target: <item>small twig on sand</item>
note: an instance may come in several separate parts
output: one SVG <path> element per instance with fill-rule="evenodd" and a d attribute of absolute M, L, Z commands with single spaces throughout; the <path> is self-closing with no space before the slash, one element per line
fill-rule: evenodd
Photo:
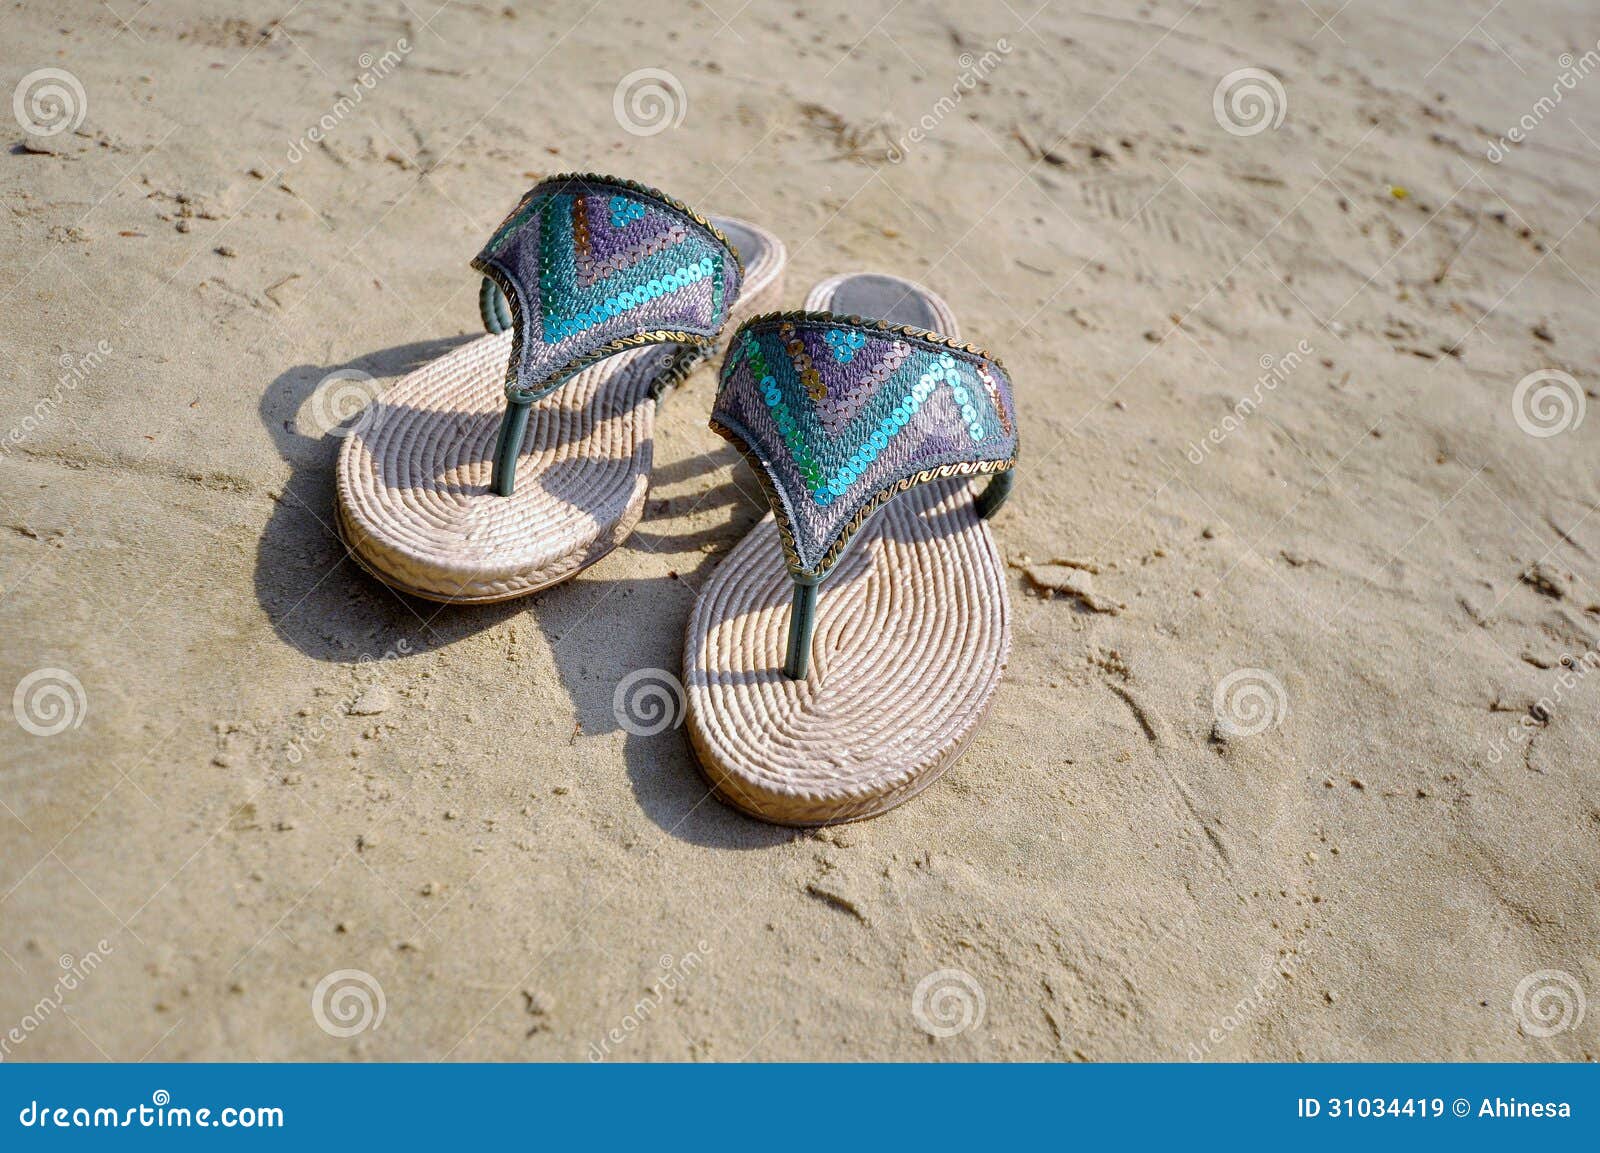
<path fill-rule="evenodd" d="M 1442 282 L 1454 262 L 1479 229 L 1479 219 L 1474 215 L 1470 228 L 1449 254 L 1432 277 L 1432 283 L 1437 284 Z"/>
<path fill-rule="evenodd" d="M 265 289 L 264 294 L 276 305 L 280 308 L 284 307 L 282 301 L 276 296 L 276 291 L 291 281 L 300 278 L 300 274 L 294 273 L 281 279 Z"/>
<path fill-rule="evenodd" d="M 1012 135 L 1020 143 L 1030 160 L 1035 162 L 1042 161 L 1057 167 L 1066 167 L 1070 164 L 1065 157 L 1050 149 L 1040 146 L 1021 122 L 1013 122 Z"/>

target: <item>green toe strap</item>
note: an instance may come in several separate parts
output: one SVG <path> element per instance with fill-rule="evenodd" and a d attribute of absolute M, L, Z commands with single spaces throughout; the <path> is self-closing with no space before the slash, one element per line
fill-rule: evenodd
<path fill-rule="evenodd" d="M 487 332 L 494 334 L 502 333 L 514 326 L 506 296 L 499 286 L 490 278 L 484 277 L 480 288 L 479 301 L 480 313 Z"/>
<path fill-rule="evenodd" d="M 994 475 L 976 499 L 976 509 L 979 517 L 986 520 L 991 518 L 998 512 L 1012 492 L 1016 476 L 1016 469 L 1015 467 Z"/>
<path fill-rule="evenodd" d="M 815 581 L 796 579 L 784 669 L 784 675 L 793 680 L 804 680 L 808 674 L 811 644 L 814 632 L 819 583 Z"/>

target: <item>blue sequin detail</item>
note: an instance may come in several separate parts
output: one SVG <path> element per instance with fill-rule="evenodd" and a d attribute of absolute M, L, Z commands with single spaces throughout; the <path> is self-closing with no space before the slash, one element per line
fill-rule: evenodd
<path fill-rule="evenodd" d="M 601 304 L 569 318 L 547 317 L 542 339 L 547 343 L 553 344 L 591 328 L 626 311 L 636 308 L 652 300 L 711 276 L 719 270 L 715 256 L 708 254 L 697 262 L 678 268 L 670 273 L 605 299 Z"/>
<path fill-rule="evenodd" d="M 853 360 L 858 350 L 864 347 L 866 339 L 863 333 L 840 329 L 830 329 L 823 335 L 835 360 L 841 364 L 848 364 Z"/>
<path fill-rule="evenodd" d="M 878 427 L 828 479 L 812 493 L 814 503 L 825 508 L 842 496 L 888 445 L 894 434 L 903 429 L 941 383 L 948 385 L 969 434 L 976 443 L 983 440 L 985 431 L 971 392 L 954 358 L 947 353 L 940 353 L 935 364 L 922 374 L 900 401 L 880 422 Z M 779 395 L 775 382 L 769 378 L 761 383 L 769 404 L 777 407 Z M 837 356 L 838 348 L 834 341 L 825 337 Z"/>
<path fill-rule="evenodd" d="M 646 209 L 644 205 L 636 201 L 620 196 L 613 196 L 609 202 L 610 213 L 612 226 L 619 229 L 634 221 L 641 219 L 646 215 Z"/>

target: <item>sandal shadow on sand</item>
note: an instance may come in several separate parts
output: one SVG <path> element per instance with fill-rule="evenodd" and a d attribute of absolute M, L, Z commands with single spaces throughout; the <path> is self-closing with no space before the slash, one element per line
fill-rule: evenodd
<path fill-rule="evenodd" d="M 743 450 L 760 480 L 771 510 L 723 560 L 698 597 L 686 634 L 685 677 L 690 737 L 702 769 L 722 800 L 765 821 L 792 825 L 819 825 L 874 816 L 902 803 L 938 778 L 964 751 L 995 697 L 1010 647 L 1010 614 L 1004 564 L 986 522 L 1009 494 L 1017 445 L 1010 380 L 1000 362 L 960 340 L 951 309 L 928 289 L 898 278 L 864 273 L 827 280 L 812 290 L 805 312 L 759 316 L 745 323 L 730 341 L 711 426 Z"/>
<path fill-rule="evenodd" d="M 656 401 L 708 353 L 727 321 L 771 305 L 780 290 L 786 250 L 776 236 L 744 221 L 703 217 L 676 200 L 634 182 L 587 174 L 552 177 L 529 191 L 472 263 L 485 277 L 479 302 L 489 334 L 404 377 L 373 403 L 341 446 L 336 474 L 337 524 L 351 555 L 376 577 L 402 592 L 441 602 L 485 603 L 527 595 L 571 577 L 623 542 L 641 518 L 651 468 Z"/>

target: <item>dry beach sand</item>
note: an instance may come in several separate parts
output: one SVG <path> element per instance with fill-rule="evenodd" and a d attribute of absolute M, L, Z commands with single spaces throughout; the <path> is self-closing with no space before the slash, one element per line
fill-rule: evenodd
<path fill-rule="evenodd" d="M 52 110 L 21 95 L 4 127 L 0 350 L 0 692 L 20 686 L 0 749 L 0 1054 L 6 1059 L 1591 1059 L 1600 1053 L 1600 674 L 1600 345 L 1599 20 L 1587 3 L 1081 3 L 565 4 L 547 12 L 432 0 L 258 4 L 68 2 L 0 10 L 4 94 L 42 68 L 65 71 L 66 130 L 47 136 Z M 811 834 L 759 825 L 709 799 L 681 727 L 655 733 L 615 707 L 616 688 L 640 669 L 676 670 L 695 591 L 761 512 L 754 478 L 705 424 L 715 377 L 701 368 L 662 410 L 647 518 L 630 542 L 568 585 L 498 607 L 448 608 L 398 597 L 347 562 L 332 527 L 331 469 L 344 386 L 376 390 L 479 331 L 470 255 L 540 174 L 613 171 L 773 229 L 790 244 L 789 305 L 825 274 L 874 267 L 922 279 L 953 302 L 969 338 L 1002 354 L 1017 381 L 1024 471 L 995 532 L 1011 571 L 1015 648 L 994 712 L 961 763 L 913 803 L 878 820 Z M 619 80 L 645 68 L 667 104 L 616 102 Z"/>

